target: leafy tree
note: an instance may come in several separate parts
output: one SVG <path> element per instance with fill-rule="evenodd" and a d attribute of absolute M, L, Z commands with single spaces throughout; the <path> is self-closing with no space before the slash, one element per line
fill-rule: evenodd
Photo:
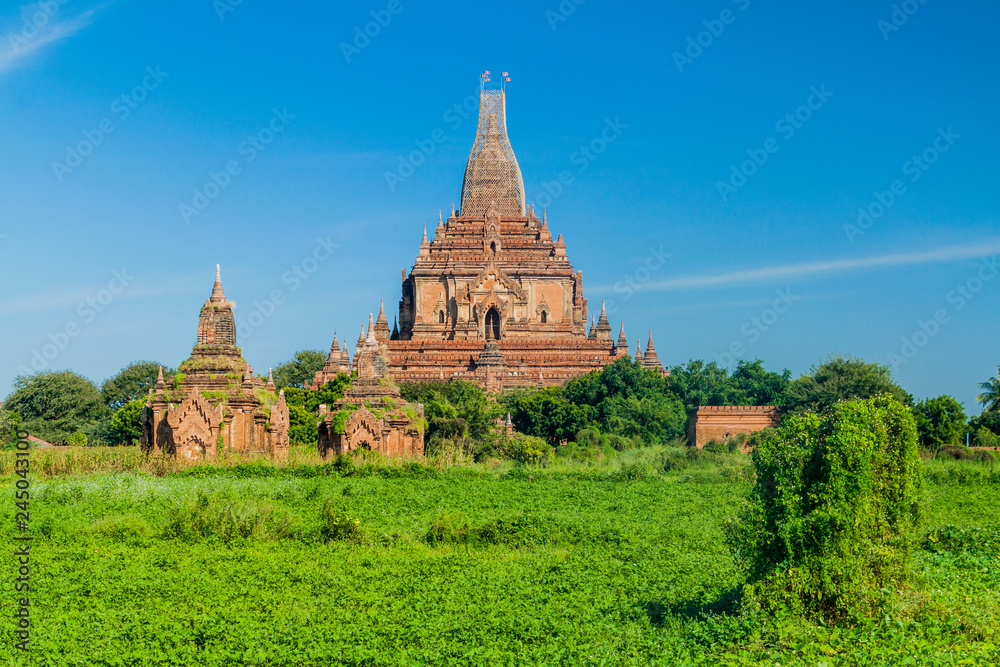
<path fill-rule="evenodd" d="M 785 394 L 790 383 L 791 372 L 786 369 L 780 374 L 765 369 L 761 360 L 751 362 L 740 359 L 735 370 L 729 380 L 733 401 L 730 405 L 784 405 L 786 398 Z"/>
<path fill-rule="evenodd" d="M 728 374 L 726 369 L 718 366 L 715 362 L 706 363 L 702 360 L 693 360 L 682 366 L 675 366 L 670 369 L 670 373 L 665 382 L 666 387 L 678 395 L 688 409 L 703 406 L 732 404 Z"/>
<path fill-rule="evenodd" d="M 1000 411 L 1000 380 L 996 377 L 992 377 L 988 381 L 980 383 L 980 388 L 984 391 L 976 398 L 984 407 L 986 412 L 996 412 Z M 998 367 L 998 375 L 1000 375 L 1000 367 Z"/>
<path fill-rule="evenodd" d="M 982 428 L 992 432 L 994 434 L 1000 436 L 1000 410 L 994 411 L 985 411 L 977 417 L 970 419 L 970 430 L 975 431 Z"/>
<path fill-rule="evenodd" d="M 134 445 L 138 443 L 142 435 L 142 411 L 147 399 L 143 397 L 130 401 L 112 414 L 98 433 L 98 437 L 110 445 Z"/>
<path fill-rule="evenodd" d="M 323 387 L 316 391 L 312 391 L 296 387 L 288 387 L 284 389 L 286 401 L 288 405 L 290 422 L 289 431 L 290 443 L 295 444 L 314 444 L 318 442 L 318 436 L 319 406 L 325 404 L 331 409 L 338 400 L 342 398 L 351 385 L 352 381 L 351 377 L 345 373 L 340 373 L 336 378 L 327 382 Z"/>
<path fill-rule="evenodd" d="M 967 431 L 967 420 L 962 404 L 951 396 L 943 395 L 938 397 L 918 402 L 913 410 L 920 446 L 925 449 L 938 450 L 942 445 L 961 444 Z"/>
<path fill-rule="evenodd" d="M 740 517 L 727 524 L 727 540 L 738 563 L 747 570 L 749 584 L 743 588 L 744 602 L 772 613 L 782 608 L 818 613 L 828 617 L 872 617 L 886 605 L 889 591 L 898 589 L 906 574 L 906 563 L 919 534 L 921 483 L 916 429 L 911 411 L 888 395 L 870 399 L 840 402 L 823 415 L 802 413 L 788 417 L 779 429 L 763 431 L 752 457 L 757 479 Z"/>
<path fill-rule="evenodd" d="M 294 358 L 281 364 L 272 371 L 276 388 L 280 389 L 286 387 L 303 388 L 313 381 L 316 372 L 321 370 L 327 358 L 327 354 L 317 350 L 303 350 L 295 353 Z"/>
<path fill-rule="evenodd" d="M 58 444 L 67 442 L 72 434 L 78 431 L 89 436 L 97 430 L 100 420 L 106 417 L 109 410 L 96 386 L 88 379 L 69 371 L 36 373 L 30 376 L 18 376 L 13 383 L 14 391 L 4 402 L 5 408 L 18 412 L 22 420 L 22 428 L 42 439 Z"/>
<path fill-rule="evenodd" d="M 100 389 L 103 400 L 112 410 L 119 410 L 128 403 L 147 396 L 149 390 L 155 387 L 159 369 L 162 365 L 165 378 L 175 371 L 154 361 L 137 361 L 123 368 L 119 373 L 103 382 Z"/>
<path fill-rule="evenodd" d="M 425 418 L 428 422 L 427 439 L 437 435 L 447 438 L 460 438 L 469 437 L 477 439 L 485 437 L 491 433 L 494 427 L 494 421 L 502 415 L 501 407 L 491 400 L 481 387 L 473 383 L 462 381 L 454 382 L 430 382 L 405 384 L 400 387 L 402 397 L 405 401 L 422 403 L 425 408 Z"/>
<path fill-rule="evenodd" d="M 21 427 L 21 421 L 20 416 L 17 412 L 0 409 L 0 448 L 12 446 L 17 440 L 17 433 Z"/>
<path fill-rule="evenodd" d="M 912 397 L 894 382 L 889 366 L 875 363 L 866 363 L 863 359 L 835 356 L 826 362 L 811 369 L 811 374 L 790 382 L 786 394 L 786 405 L 797 410 L 824 412 L 840 401 L 869 398 L 883 394 L 888 394 L 898 401 L 908 406 L 913 404 Z"/>
<path fill-rule="evenodd" d="M 508 393 L 503 398 L 503 405 L 511 414 L 513 423 L 519 432 L 543 439 L 552 444 L 570 440 L 590 423 L 587 410 L 567 399 L 561 387 L 536 390 L 521 390 Z"/>

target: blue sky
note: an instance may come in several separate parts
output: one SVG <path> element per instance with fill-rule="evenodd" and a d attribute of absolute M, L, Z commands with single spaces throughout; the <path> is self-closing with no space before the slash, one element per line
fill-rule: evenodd
<path fill-rule="evenodd" d="M 563 234 L 593 310 L 607 298 L 614 327 L 623 320 L 632 345 L 650 329 L 664 364 L 754 357 L 797 376 L 835 352 L 893 364 L 899 382 L 918 398 L 953 393 L 975 415 L 977 383 L 997 373 L 1000 292 L 997 187 L 1000 7 L 991 2 L 774 2 L 719 0 L 681 3 L 507 2 L 490 11 L 478 3 L 374 2 L 326 3 L 190 0 L 168 3 L 57 1 L 0 5 L 0 265 L 6 289 L 0 297 L 0 396 L 25 368 L 72 369 L 100 382 L 135 359 L 155 359 L 174 366 L 190 354 L 199 307 L 210 293 L 216 262 L 242 322 L 244 356 L 259 372 L 288 359 L 298 349 L 328 349 L 334 329 L 352 341 L 382 297 L 395 312 L 401 268 L 412 266 L 423 226 L 456 203 L 471 142 L 480 72 L 509 70 L 508 128 L 531 201 L 547 207 L 551 231 Z"/>

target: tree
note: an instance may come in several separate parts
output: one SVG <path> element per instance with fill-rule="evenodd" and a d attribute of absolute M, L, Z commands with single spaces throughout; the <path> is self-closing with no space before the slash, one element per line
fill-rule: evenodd
<path fill-rule="evenodd" d="M 665 382 L 666 387 L 675 393 L 681 398 L 688 409 L 696 408 L 702 406 L 732 404 L 727 370 L 714 362 L 706 363 L 702 360 L 693 360 L 682 366 L 675 366 L 670 369 L 670 373 Z"/>
<path fill-rule="evenodd" d="M 962 404 L 951 396 L 943 395 L 938 397 L 918 402 L 913 410 L 920 446 L 925 449 L 938 450 L 942 445 L 961 444 L 967 431 L 967 420 Z"/>
<path fill-rule="evenodd" d="M 17 433 L 21 427 L 21 421 L 20 416 L 17 412 L 0 409 L 0 448 L 11 446 L 17 441 Z"/>
<path fill-rule="evenodd" d="M 784 405 L 791 374 L 787 369 L 780 374 L 765 369 L 762 361 L 758 359 L 752 362 L 741 360 L 737 363 L 737 367 L 730 378 L 729 383 L 734 401 L 731 405 Z"/>
<path fill-rule="evenodd" d="M 894 382 L 888 365 L 866 363 L 863 359 L 835 356 L 826 362 L 811 369 L 811 373 L 789 383 L 786 393 L 786 406 L 799 411 L 806 410 L 824 413 L 839 401 L 869 398 L 883 394 L 888 394 L 898 401 L 910 407 L 913 403 L 912 397 Z"/>
<path fill-rule="evenodd" d="M 18 376 L 13 383 L 14 391 L 4 402 L 5 408 L 18 412 L 21 418 L 23 429 L 40 438 L 58 444 L 66 444 L 73 433 L 78 431 L 90 436 L 97 430 L 100 420 L 108 415 L 109 410 L 96 386 L 88 379 L 69 371 L 36 373 L 30 376 Z"/>
<path fill-rule="evenodd" d="M 352 380 L 347 373 L 340 373 L 336 378 L 327 382 L 323 387 L 316 391 L 308 390 L 296 387 L 288 387 L 284 389 L 286 401 L 289 407 L 290 426 L 289 433 L 291 444 L 315 444 L 318 440 L 318 417 L 319 406 L 325 404 L 331 409 L 338 400 L 342 398 L 347 390 L 351 388 Z"/>
<path fill-rule="evenodd" d="M 761 605 L 766 613 L 790 607 L 792 612 L 816 612 L 831 618 L 870 618 L 885 607 L 891 591 L 898 590 L 906 574 L 906 563 L 919 535 L 921 480 L 916 430 L 911 410 L 886 394 L 872 399 L 838 402 L 825 414 L 802 413 L 790 416 L 778 429 L 762 431 L 752 457 L 756 481 L 740 517 L 726 524 L 727 541 L 737 562 L 747 571 L 748 581 L 742 592 L 748 606 Z"/>
<path fill-rule="evenodd" d="M 174 370 L 154 361 L 136 361 L 122 369 L 119 373 L 103 382 L 100 391 L 105 403 L 113 410 L 119 410 L 128 403 L 147 396 L 149 389 L 154 388 L 158 375 L 158 371 L 162 366 L 165 377 L 173 374 Z"/>
<path fill-rule="evenodd" d="M 984 391 L 976 398 L 984 407 L 984 412 L 995 412 L 1000 411 L 1000 380 L 996 377 L 992 377 L 988 381 L 980 383 L 980 388 Z M 998 376 L 1000 376 L 1000 367 L 998 367 Z"/>
<path fill-rule="evenodd" d="M 558 444 L 564 440 L 569 441 L 590 422 L 586 409 L 573 403 L 565 397 L 563 388 L 556 387 L 537 390 L 521 390 L 510 392 L 503 397 L 503 404 L 512 416 L 512 421 L 518 431 L 528 435 L 541 438 L 552 444 Z"/>
<path fill-rule="evenodd" d="M 473 383 L 462 381 L 452 382 L 428 382 L 404 384 L 400 387 L 402 398 L 409 402 L 419 402 L 425 406 L 425 418 L 428 422 L 427 439 L 439 434 L 443 437 L 450 438 L 464 437 L 483 438 L 493 431 L 494 421 L 502 415 L 502 410 L 496 403 L 491 401 L 482 388 Z"/>
<path fill-rule="evenodd" d="M 322 369 L 327 358 L 327 354 L 314 350 L 303 350 L 295 353 L 294 358 L 281 364 L 272 371 L 277 390 L 287 387 L 303 388 L 313 381 L 316 372 Z"/>
<path fill-rule="evenodd" d="M 134 445 L 138 443 L 142 435 L 142 412 L 147 400 L 145 395 L 127 403 L 113 414 L 99 433 L 99 437 L 110 445 Z"/>

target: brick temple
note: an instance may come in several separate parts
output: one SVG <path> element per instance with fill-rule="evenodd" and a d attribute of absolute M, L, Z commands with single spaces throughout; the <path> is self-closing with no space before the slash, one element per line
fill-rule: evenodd
<path fill-rule="evenodd" d="M 391 330 L 382 306 L 373 327 L 374 338 L 384 350 L 389 372 L 399 383 L 459 379 L 475 382 L 492 391 L 515 387 L 557 385 L 630 355 L 623 324 L 616 339 L 602 303 L 600 317 L 591 316 L 588 332 L 588 302 L 583 293 L 583 274 L 572 266 L 562 234 L 553 239 L 544 211 L 540 219 L 526 204 L 522 175 L 507 135 L 504 91 L 482 90 L 477 135 L 465 170 L 460 209 L 446 219 L 440 214 L 431 240 L 425 226 L 418 254 L 410 271 L 403 269 L 397 321 Z M 346 340 L 341 351 L 335 341 L 324 369 L 317 373 L 312 386 L 319 387 L 349 367 Z M 638 348 L 636 357 L 644 366 L 663 372 L 650 336 L 645 354 Z M 370 333 L 362 329 L 355 352 L 359 355 Z"/>
<path fill-rule="evenodd" d="M 141 444 L 144 451 L 162 453 L 186 459 L 213 457 L 225 452 L 238 452 L 283 457 L 287 455 L 289 444 L 289 411 L 282 391 L 276 394 L 271 372 L 266 382 L 256 376 L 237 345 L 233 304 L 225 298 L 218 266 L 215 283 L 210 297 L 201 308 L 196 341 L 191 357 L 179 365 L 177 374 L 167 384 L 161 369 L 154 389 L 150 391 L 142 416 L 143 432 Z"/>

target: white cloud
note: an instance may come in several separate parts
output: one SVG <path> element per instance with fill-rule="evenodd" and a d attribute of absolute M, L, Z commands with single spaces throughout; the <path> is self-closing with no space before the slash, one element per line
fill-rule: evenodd
<path fill-rule="evenodd" d="M 0 42 L 0 74 L 15 69 L 36 51 L 54 42 L 70 37 L 91 24 L 99 10 L 104 8 L 106 4 L 82 12 L 74 16 L 62 17 L 63 6 L 53 2 L 54 10 L 47 9 L 38 3 L 22 7 L 20 18 L 8 22 L 9 26 Z"/>
<path fill-rule="evenodd" d="M 1000 254 L 1000 239 L 994 239 L 974 245 L 949 247 L 925 252 L 892 254 L 853 259 L 842 259 L 794 264 L 786 264 L 717 274 L 677 277 L 642 285 L 641 290 L 671 291 L 778 282 L 835 274 L 853 273 L 872 269 L 954 262 Z"/>

